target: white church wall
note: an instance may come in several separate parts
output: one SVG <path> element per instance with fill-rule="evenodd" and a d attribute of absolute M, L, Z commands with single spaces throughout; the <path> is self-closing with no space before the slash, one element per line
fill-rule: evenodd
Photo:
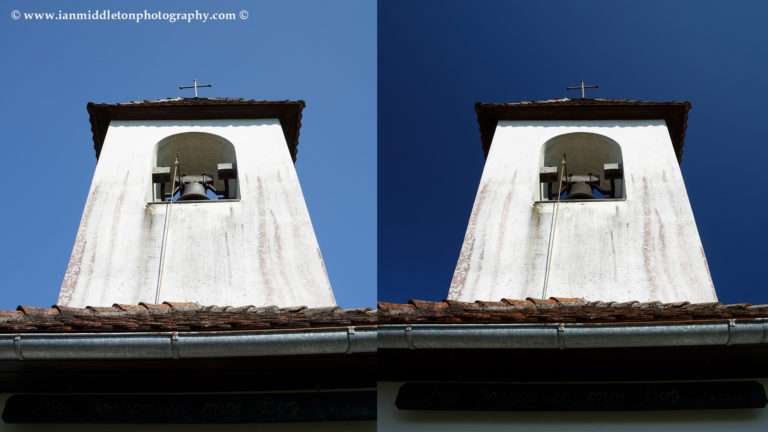
<path fill-rule="evenodd" d="M 585 202 L 560 202 L 546 297 L 581 297 L 590 300 L 620 301 L 709 302 L 717 300 L 704 253 L 668 130 L 663 120 L 629 120 L 625 121 L 499 121 L 485 166 L 448 297 L 460 301 L 536 298 L 542 298 L 551 220 L 555 203 L 540 201 L 539 170 L 542 164 L 542 146 L 551 138 L 572 132 L 585 132 L 603 135 L 617 142 L 623 155 L 626 199 Z"/>
<path fill-rule="evenodd" d="M 300 186 L 279 121 L 275 120 L 139 121 L 115 121 L 110 124 L 95 172 L 69 264 L 61 288 L 59 304 L 76 307 L 110 305 L 117 303 L 155 302 L 164 217 L 170 206 L 162 203 L 148 204 L 152 199 L 152 173 L 157 143 L 166 137 L 185 132 L 202 132 L 217 135 L 231 142 L 235 148 L 239 174 L 240 200 L 173 204 L 169 218 L 164 269 L 159 301 L 191 301 L 211 305 L 265 305 L 322 307 L 334 305 L 335 301 Z"/>
<path fill-rule="evenodd" d="M 376 430 L 376 421 L 340 422 L 316 422 L 241 424 L 206 424 L 202 425 L 190 424 L 112 424 L 107 425 L 99 424 L 7 424 L 0 418 L 0 432 L 49 432 L 53 430 L 60 432 L 101 432 L 106 430 L 116 432 L 134 432 L 138 430 L 145 432 L 170 432 L 174 431 L 195 432 L 212 432 L 227 431 L 236 432 L 240 431 L 287 432 L 312 431 L 323 432 L 327 431 L 356 432 L 372 432 Z M 5 403 L 11 394 L 0 394 L 0 413 L 5 407 Z"/>
<path fill-rule="evenodd" d="M 524 431 L 528 432 L 547 431 L 591 432 L 598 431 L 646 432 L 653 431 L 695 432 L 716 431 L 743 432 L 768 430 L 768 409 L 736 410 L 705 410 L 622 412 L 456 412 L 400 411 L 394 406 L 398 390 L 402 383 L 394 382 L 380 382 L 378 388 L 378 431 L 460 432 L 471 431 L 475 432 L 494 431 Z M 762 381 L 764 388 L 768 382 Z"/>

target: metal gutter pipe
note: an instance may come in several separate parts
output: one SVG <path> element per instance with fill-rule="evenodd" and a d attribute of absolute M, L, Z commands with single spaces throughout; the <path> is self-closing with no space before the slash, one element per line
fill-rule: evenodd
<path fill-rule="evenodd" d="M 755 319 L 745 321 L 731 320 L 702 323 L 628 324 L 582 324 L 566 323 L 544 324 L 465 324 L 443 325 L 381 325 L 378 329 L 379 349 L 568 349 L 591 348 L 656 347 L 710 345 L 768 344 L 768 319 Z"/>
<path fill-rule="evenodd" d="M 768 343 L 768 319 L 714 321 L 699 323 L 630 324 L 585 324 L 565 323 L 543 324 L 407 324 L 305 330 L 295 330 L 260 332 L 172 332 L 150 333 L 36 333 L 0 334 L 0 360 L 139 359 L 158 359 L 224 357 L 249 357 L 326 354 L 372 353 L 379 349 L 561 349 L 732 345 Z"/>
<path fill-rule="evenodd" d="M 0 334 L 0 360 L 25 360 L 114 359 L 165 359 L 219 357 L 251 357 L 297 355 L 365 353 L 375 352 L 377 348 L 376 327 L 347 327 L 341 328 L 293 331 L 249 332 L 173 332 L 151 333 L 67 333 L 45 334 L 40 333 Z"/>

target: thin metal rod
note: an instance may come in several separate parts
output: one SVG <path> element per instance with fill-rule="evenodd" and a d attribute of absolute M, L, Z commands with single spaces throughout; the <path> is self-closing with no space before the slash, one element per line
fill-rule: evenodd
<path fill-rule="evenodd" d="M 542 298 L 546 299 L 551 268 L 551 265 L 553 250 L 557 218 L 561 196 L 562 186 L 566 168 L 566 156 L 564 153 L 561 164 L 560 176 L 557 189 L 556 191 L 557 197 L 554 205 L 550 230 L 547 251 L 545 271 L 542 294 Z"/>
<path fill-rule="evenodd" d="M 169 219 L 174 201 L 175 187 L 177 177 L 179 162 L 178 153 L 174 163 L 174 171 L 172 181 L 171 194 L 170 199 L 167 205 L 164 217 L 163 232 L 161 242 L 161 246 L 156 288 L 155 304 L 159 303 L 161 288 L 164 272 L 164 268 L 167 238 L 169 227 Z"/>

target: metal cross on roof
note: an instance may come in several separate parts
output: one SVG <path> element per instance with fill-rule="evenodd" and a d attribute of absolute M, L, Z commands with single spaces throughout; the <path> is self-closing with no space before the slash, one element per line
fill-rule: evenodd
<path fill-rule="evenodd" d="M 194 97 L 197 98 L 198 96 L 198 89 L 201 88 L 210 88 L 213 86 L 209 84 L 199 84 L 197 80 L 195 79 L 192 86 L 179 86 L 178 89 L 181 90 L 190 89 L 194 89 Z"/>
<path fill-rule="evenodd" d="M 579 85 L 572 86 L 568 86 L 566 90 L 581 90 L 581 99 L 585 98 L 585 89 L 595 89 L 600 88 L 596 85 L 585 85 L 584 81 L 582 79 Z"/>

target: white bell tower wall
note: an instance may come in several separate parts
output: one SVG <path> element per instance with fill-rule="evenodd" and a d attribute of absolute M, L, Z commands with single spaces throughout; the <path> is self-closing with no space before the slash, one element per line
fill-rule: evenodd
<path fill-rule="evenodd" d="M 533 121 L 501 120 L 497 125 L 449 292 L 448 299 L 464 301 L 558 297 L 579 297 L 596 301 L 612 301 L 713 302 L 717 299 L 677 159 L 665 120 L 539 120 Z M 544 163 L 544 147 L 547 142 L 563 135 L 575 133 L 595 134 L 616 142 L 620 148 L 624 174 L 624 196 L 619 199 L 575 201 L 542 201 L 539 173 Z M 551 251 L 549 245 L 553 214 L 557 206 L 557 217 Z M 544 287 L 548 251 L 551 255 L 546 293 Z"/>
<path fill-rule="evenodd" d="M 333 306 L 335 301 L 280 121 L 276 119 L 250 120 L 132 120 L 112 121 L 108 128 L 59 297 L 58 304 L 76 307 L 163 301 L 192 302 L 209 305 Z M 235 199 L 198 202 L 154 202 L 152 173 L 157 160 L 158 144 L 186 133 L 207 134 L 232 145 L 236 156 L 239 192 Z M 164 225 L 167 230 L 159 295 L 157 290 Z"/>

